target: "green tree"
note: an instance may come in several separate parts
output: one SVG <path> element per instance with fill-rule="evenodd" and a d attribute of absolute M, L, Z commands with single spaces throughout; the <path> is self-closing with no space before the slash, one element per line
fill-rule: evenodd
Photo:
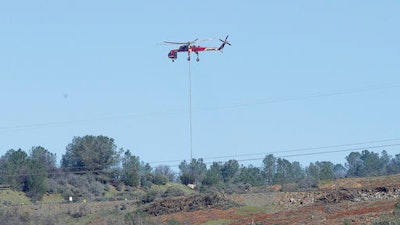
<path fill-rule="evenodd" d="M 227 183 L 232 183 L 234 180 L 236 175 L 238 174 L 240 166 L 237 160 L 230 160 L 226 162 L 222 165 L 221 172 L 224 182 Z"/>
<path fill-rule="evenodd" d="M 364 170 L 363 172 L 363 176 L 379 176 L 383 170 L 384 166 L 380 158 L 378 153 L 371 152 L 367 150 L 363 150 L 360 158 L 362 161 Z"/>
<path fill-rule="evenodd" d="M 274 183 L 277 184 L 283 184 L 292 182 L 292 178 L 293 170 L 292 165 L 289 160 L 278 158 L 277 161 L 277 167 L 276 172 L 274 176 Z"/>
<path fill-rule="evenodd" d="M 136 187 L 140 185 L 140 164 L 139 157 L 132 155 L 130 151 L 128 149 L 127 152 L 126 150 L 122 159 L 122 163 L 121 180 L 127 185 Z"/>
<path fill-rule="evenodd" d="M 194 175 L 193 175 L 189 173 L 181 173 L 181 176 L 180 174 L 179 178 L 182 184 L 186 185 L 190 184 L 194 184 L 196 181 Z"/>
<path fill-rule="evenodd" d="M 205 177 L 207 169 L 206 165 L 203 160 L 202 158 L 196 159 L 193 158 L 189 164 L 188 164 L 185 159 L 179 166 L 180 172 L 180 177 L 179 177 L 182 183 L 186 185 L 190 183 L 192 183 L 201 184 Z"/>
<path fill-rule="evenodd" d="M 337 179 L 344 178 L 346 175 L 347 171 L 345 167 L 341 164 L 336 164 L 333 169 L 334 174 L 334 178 Z"/>
<path fill-rule="evenodd" d="M 334 169 L 334 165 L 332 162 L 326 161 L 324 161 L 320 162 L 318 161 L 314 163 L 310 163 L 310 164 L 306 169 L 306 173 L 308 178 L 311 178 L 317 181 L 322 180 L 326 180 L 333 179 L 335 178 Z"/>
<path fill-rule="evenodd" d="M 2 183 L 10 185 L 14 189 L 22 191 L 25 191 L 26 179 L 29 172 L 29 161 L 27 153 L 20 149 L 16 150 L 10 149 L 1 159 L 2 164 L 0 165 L 0 169 L 2 177 Z"/>
<path fill-rule="evenodd" d="M 312 178 L 316 180 L 319 180 L 319 169 L 316 164 L 311 162 L 308 167 L 307 166 L 305 170 L 306 172 L 306 176 L 310 178 Z"/>
<path fill-rule="evenodd" d="M 51 153 L 46 149 L 40 146 L 36 146 L 38 147 L 32 147 L 32 148 L 30 152 L 30 158 L 33 160 L 38 162 L 45 167 L 46 172 L 49 174 L 51 174 L 55 172 L 57 168 L 56 165 L 56 154 Z"/>
<path fill-rule="evenodd" d="M 273 184 L 273 182 L 274 176 L 276 172 L 276 158 L 271 154 L 270 154 L 266 156 L 263 161 L 263 169 L 264 179 L 266 184 L 269 185 Z"/>
<path fill-rule="evenodd" d="M 153 174 L 152 171 L 153 170 L 151 166 L 147 163 L 141 162 L 140 167 L 140 174 L 141 180 L 140 182 L 142 187 L 146 187 L 149 188 L 151 187 L 154 180 Z"/>
<path fill-rule="evenodd" d="M 334 179 L 334 170 L 333 172 L 334 165 L 332 162 L 326 161 L 318 162 L 317 160 L 316 165 L 318 169 L 318 176 L 319 180 L 329 180 Z"/>
<path fill-rule="evenodd" d="M 39 157 L 28 157 L 27 153 L 20 149 L 16 151 L 11 149 L 1 158 L 0 162 L 0 169 L 2 177 L 1 182 L 9 185 L 16 190 L 23 191 L 30 197 L 34 200 L 40 200 L 48 188 L 47 185 L 47 178 L 46 165 L 41 161 Z"/>
<path fill-rule="evenodd" d="M 300 163 L 296 161 L 295 161 L 293 162 L 292 163 L 292 170 L 291 179 L 293 182 L 297 182 L 304 178 L 305 176 L 305 172 Z"/>
<path fill-rule="evenodd" d="M 207 171 L 206 174 L 205 178 L 203 182 L 204 184 L 209 185 L 216 185 L 223 182 L 223 178 L 221 172 L 222 166 L 220 162 L 213 162 L 213 163 Z"/>
<path fill-rule="evenodd" d="M 242 183 L 249 184 L 252 186 L 261 186 L 265 184 L 264 182 L 263 175 L 261 171 L 258 167 L 255 167 L 252 165 L 247 166 L 249 167 L 241 166 L 239 174 L 236 178 L 235 183 Z"/>
<path fill-rule="evenodd" d="M 397 154 L 393 157 L 395 158 L 390 159 L 388 164 L 387 165 L 387 173 L 390 174 L 395 174 L 400 173 L 400 154 Z"/>
<path fill-rule="evenodd" d="M 89 171 L 98 172 L 111 167 L 115 165 L 119 162 L 121 152 L 116 150 L 117 148 L 114 143 L 114 139 L 103 136 L 94 136 L 89 135 L 82 137 L 74 137 L 72 143 L 69 144 L 66 149 L 66 153 L 62 157 L 62 168 L 72 171 Z"/>
<path fill-rule="evenodd" d="M 48 185 L 47 180 L 48 182 L 48 177 L 46 169 L 46 164 L 45 164 L 41 161 L 37 159 L 30 159 L 28 163 L 29 172 L 27 175 L 25 182 L 25 186 L 24 191 L 26 192 L 27 196 L 34 200 L 41 200 L 43 196 L 47 191 L 48 189 Z"/>
<path fill-rule="evenodd" d="M 361 154 L 358 152 L 352 152 L 347 156 L 346 157 L 347 162 L 346 164 L 347 170 L 348 168 L 347 176 L 351 177 L 364 176 L 365 176 L 364 165 L 364 164 L 361 158 Z"/>
<path fill-rule="evenodd" d="M 380 162 L 381 160 L 380 164 L 381 162 L 381 168 L 380 175 L 388 175 L 388 170 L 387 172 L 388 166 L 391 160 L 391 156 L 389 155 L 388 154 L 386 150 L 383 150 L 381 153 Z"/>
<path fill-rule="evenodd" d="M 164 175 L 160 173 L 153 173 L 152 176 L 152 181 L 150 181 L 154 184 L 159 185 L 164 185 L 168 182 L 168 178 Z"/>
<path fill-rule="evenodd" d="M 390 157 L 388 156 L 386 151 L 382 151 L 382 156 L 379 156 L 379 153 L 375 153 L 371 151 L 371 152 L 367 150 L 363 150 L 361 153 L 357 152 L 353 152 L 349 154 L 346 158 L 347 162 L 346 166 L 348 167 L 348 176 L 358 177 L 373 176 L 378 176 L 387 174 L 388 165 L 390 161 Z"/>
<path fill-rule="evenodd" d="M 168 181 L 174 181 L 175 179 L 175 173 L 171 168 L 170 166 L 166 165 L 158 165 L 154 170 L 154 175 L 156 176 L 161 175 L 167 178 Z"/>
<path fill-rule="evenodd" d="M 273 183 L 278 184 L 282 184 L 294 182 L 298 182 L 299 181 L 305 177 L 305 173 L 299 162 L 294 161 L 293 163 L 285 159 L 279 158 L 278 158 L 276 162 L 276 171 L 273 178 Z"/>
<path fill-rule="evenodd" d="M 194 175 L 192 175 L 192 173 L 190 169 L 189 163 L 185 162 L 187 161 L 185 160 L 181 162 L 179 166 L 180 173 L 179 178 L 180 179 L 182 184 L 187 185 L 187 184 L 194 183 L 195 181 Z"/>

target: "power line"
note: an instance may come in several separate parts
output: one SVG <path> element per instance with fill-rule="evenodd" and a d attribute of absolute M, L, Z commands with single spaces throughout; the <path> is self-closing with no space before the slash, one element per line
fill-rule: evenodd
<path fill-rule="evenodd" d="M 297 96 L 299 95 L 278 98 L 274 99 L 267 99 L 256 102 L 242 103 L 235 104 L 224 106 L 218 107 L 214 107 L 202 108 L 201 111 L 205 111 L 229 109 L 242 108 L 254 106 L 286 102 L 295 101 L 306 100 L 316 98 L 330 97 L 334 96 L 350 94 L 361 93 L 365 92 L 382 90 L 387 89 L 396 88 L 400 87 L 400 84 L 393 84 L 395 85 L 377 86 L 373 86 L 358 88 L 350 89 L 319 93 L 314 93 L 309 95 Z"/>
<path fill-rule="evenodd" d="M 293 96 L 277 98 L 268 100 L 262 100 L 258 102 L 251 102 L 227 105 L 223 106 L 195 108 L 190 107 L 190 115 L 193 112 L 216 111 L 221 110 L 230 110 L 255 106 L 260 105 L 265 105 L 285 102 L 305 100 L 310 99 L 317 98 L 330 97 L 340 95 L 352 94 L 387 89 L 396 88 L 400 87 L 400 84 L 393 84 L 395 85 L 377 86 L 373 86 L 343 90 L 336 91 L 323 93 L 316 93 L 308 95 L 300 96 Z M 123 120 L 135 118 L 148 117 L 157 117 L 169 115 L 177 115 L 182 114 L 188 112 L 183 109 L 172 109 L 170 110 L 158 111 L 150 112 L 134 113 L 122 115 L 112 116 L 108 116 L 96 118 L 90 118 L 65 121 L 47 122 L 32 124 L 25 125 L 7 126 L 0 127 L 0 132 L 3 131 L 17 130 L 36 129 L 54 127 L 66 126 L 72 124 L 76 124 L 96 122 L 102 121 L 117 120 Z M 189 70 L 189 75 L 191 73 Z M 190 100 L 191 102 L 191 95 Z"/>
<path fill-rule="evenodd" d="M 391 139 L 386 139 L 378 140 L 363 142 L 350 143 L 344 144 L 332 145 L 315 147 L 303 148 L 298 148 L 286 150 L 267 152 L 252 153 L 246 154 L 241 154 L 229 155 L 213 157 L 205 157 L 201 159 L 205 160 L 226 159 L 230 158 L 231 159 L 242 157 L 251 156 L 256 156 L 261 155 L 265 156 L 269 154 L 278 154 L 287 153 L 298 152 L 314 150 L 323 149 L 327 149 L 343 147 L 348 147 L 352 146 L 379 143 L 396 141 L 400 141 L 400 138 L 393 138 Z M 169 160 L 157 161 L 149 162 L 149 164 L 155 164 L 172 163 L 181 162 L 187 159 L 183 159 L 179 160 L 173 159 L 174 160 Z M 353 148 L 349 150 L 344 151 L 348 151 L 360 149 L 367 149 L 371 147 L 360 147 L 358 148 Z M 297 154 L 292 156 L 290 155 L 285 155 L 279 157 L 287 157 L 300 156 L 302 155 Z M 264 159 L 258 157 L 255 159 Z M 387 145 L 380 145 L 383 146 L 389 146 Z M 372 148 L 376 148 L 373 145 Z M 315 153 L 316 156 L 319 153 Z M 309 153 L 305 153 L 303 154 L 307 154 Z M 396 146 L 397 144 L 393 145 Z"/>
<path fill-rule="evenodd" d="M 395 143 L 397 144 L 392 144 L 376 146 L 372 146 L 355 148 L 339 150 L 335 150 L 319 152 L 306 153 L 287 155 L 283 155 L 277 157 L 283 158 L 286 158 L 302 156 L 308 156 L 315 155 L 326 154 L 342 152 L 346 152 L 355 151 L 372 149 L 381 148 L 392 147 L 396 146 L 400 146 L 400 143 Z M 252 158 L 240 160 L 236 160 L 239 161 L 249 161 L 262 160 L 265 158 L 261 158 L 259 157 L 257 158 Z"/>
<path fill-rule="evenodd" d="M 38 123 L 26 125 L 5 126 L 1 127 L 0 126 L 0 131 L 17 130 L 31 129 L 35 129 L 53 127 L 59 127 L 66 126 L 72 124 L 77 124 L 97 122 L 115 120 L 124 120 L 132 118 L 155 117 L 173 115 L 181 114 L 185 111 L 183 110 L 171 110 L 167 111 L 150 112 L 136 113 L 135 113 L 123 115 L 102 117 L 87 119 L 82 119 L 62 121 L 48 122 Z"/>

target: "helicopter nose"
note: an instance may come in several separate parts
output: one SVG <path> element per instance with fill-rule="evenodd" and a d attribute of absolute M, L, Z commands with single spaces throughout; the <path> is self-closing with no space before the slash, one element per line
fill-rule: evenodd
<path fill-rule="evenodd" d="M 168 53 L 168 57 L 172 59 L 176 59 L 177 57 L 177 52 L 176 52 L 172 50 Z"/>

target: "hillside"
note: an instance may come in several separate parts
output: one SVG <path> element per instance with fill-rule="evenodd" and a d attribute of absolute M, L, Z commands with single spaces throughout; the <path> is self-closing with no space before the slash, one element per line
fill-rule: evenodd
<path fill-rule="evenodd" d="M 251 188 L 240 193 L 228 194 L 224 193 L 202 194 L 197 193 L 182 185 L 173 184 L 178 189 L 186 192 L 184 196 L 174 197 L 158 197 L 148 203 L 140 202 L 136 199 L 119 200 L 111 197 L 107 201 L 83 202 L 66 203 L 60 196 L 52 195 L 46 195 L 42 201 L 34 204 L 19 193 L 9 190 L 0 190 L 0 208 L 1 224 L 133 224 L 229 224 L 234 225 L 253 224 L 372 224 L 384 221 L 395 221 L 395 216 L 397 200 L 400 195 L 400 174 L 391 176 L 364 178 L 349 178 L 319 183 L 318 189 L 286 192 L 279 191 L 284 188 L 279 186 L 256 188 Z M 114 189 L 107 194 L 116 196 L 122 194 Z M 164 191 L 167 187 L 157 186 L 152 190 Z"/>
<path fill-rule="evenodd" d="M 255 223 L 253 224 L 372 224 L 388 220 L 391 221 L 395 220 L 395 215 L 397 199 L 400 195 L 400 175 L 368 178 L 350 178 L 338 180 L 321 184 L 318 189 L 298 192 L 282 192 L 269 188 L 258 188 L 250 190 L 246 193 L 228 195 L 227 198 L 232 200 L 237 203 L 242 205 L 241 207 L 224 210 L 217 210 L 211 209 L 188 213 L 180 213 L 172 215 L 164 216 L 164 220 L 172 218 L 180 218 L 177 220 L 190 224 L 229 224 L 234 225 Z M 215 223 L 209 221 L 215 221 Z"/>

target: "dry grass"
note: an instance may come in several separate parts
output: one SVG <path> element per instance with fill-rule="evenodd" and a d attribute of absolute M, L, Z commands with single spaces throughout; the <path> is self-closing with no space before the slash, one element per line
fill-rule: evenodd
<path fill-rule="evenodd" d="M 26 197 L 25 193 L 11 190 L 0 190 L 0 204 L 9 205 L 21 205 L 32 204 L 31 200 L 27 197 Z"/>

